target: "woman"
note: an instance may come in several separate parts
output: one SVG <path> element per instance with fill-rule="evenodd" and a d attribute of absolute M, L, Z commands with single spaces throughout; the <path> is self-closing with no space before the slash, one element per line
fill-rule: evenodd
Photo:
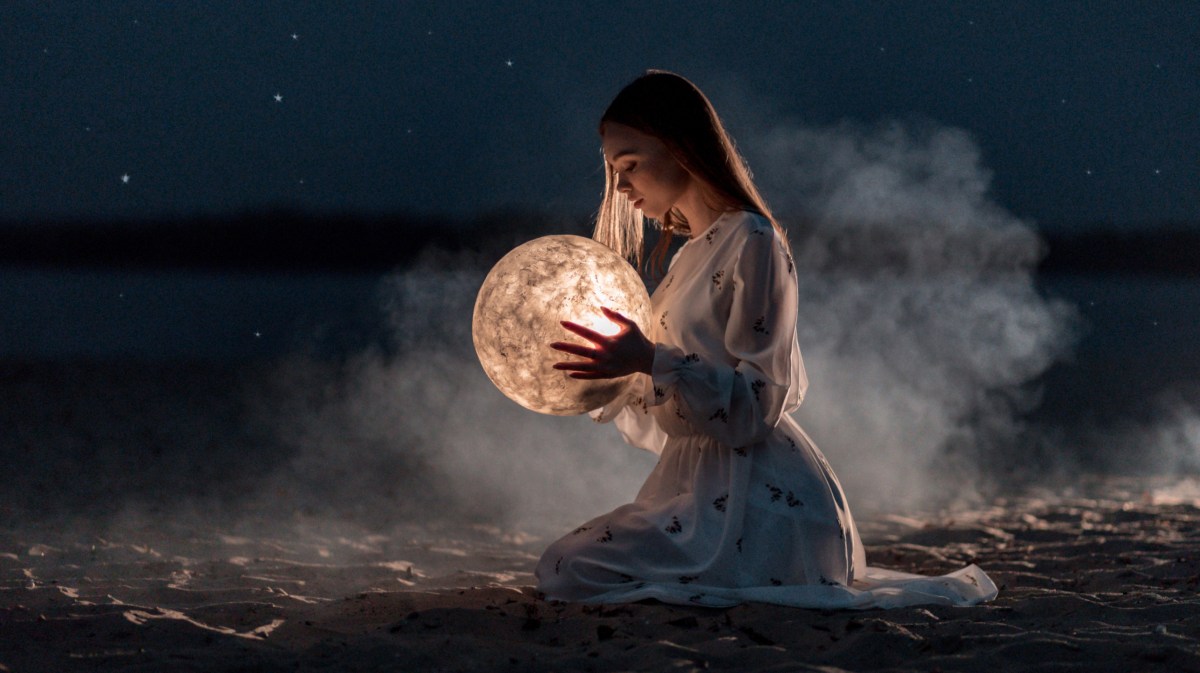
<path fill-rule="evenodd" d="M 606 308 L 604 313 L 623 328 L 610 338 L 569 322 L 563 326 L 592 345 L 557 342 L 550 346 L 578 358 L 556 364 L 576 378 L 609 378 L 638 374 L 631 392 L 592 415 L 600 421 L 614 420 L 627 442 L 662 455 L 634 502 L 589 521 L 547 548 L 536 569 L 540 589 L 548 599 L 611 603 L 653 598 L 672 603 L 727 606 L 750 600 L 809 607 L 880 607 L 925 603 L 970 604 L 995 597 L 995 585 L 974 565 L 942 577 L 928 578 L 867 567 L 860 538 L 839 483 L 820 451 L 789 415 L 802 401 L 807 382 L 796 338 L 798 292 L 796 274 L 786 236 L 753 185 L 747 169 L 707 98 L 690 81 L 669 72 L 650 71 L 621 90 L 599 123 L 608 180 L 596 227 L 596 238 L 639 264 L 642 257 L 643 215 L 659 223 L 664 231 L 651 258 L 660 269 L 672 233 L 688 236 L 652 297 L 653 325 L 641 326 Z"/>

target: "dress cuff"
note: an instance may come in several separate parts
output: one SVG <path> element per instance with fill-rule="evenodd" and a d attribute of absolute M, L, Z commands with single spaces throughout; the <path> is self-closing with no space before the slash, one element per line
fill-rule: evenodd
<path fill-rule="evenodd" d="M 627 389 L 611 402 L 604 406 L 587 412 L 590 418 L 599 423 L 606 423 L 614 420 L 624 407 L 631 405 L 641 405 L 644 401 L 651 400 L 653 395 L 652 390 L 651 377 L 642 373 L 636 373 Z"/>
<path fill-rule="evenodd" d="M 684 359 L 684 355 L 680 349 L 660 343 L 656 343 L 651 373 L 648 378 L 650 384 L 644 398 L 648 406 L 657 406 L 663 404 L 667 399 L 678 378 L 678 373 Z"/>

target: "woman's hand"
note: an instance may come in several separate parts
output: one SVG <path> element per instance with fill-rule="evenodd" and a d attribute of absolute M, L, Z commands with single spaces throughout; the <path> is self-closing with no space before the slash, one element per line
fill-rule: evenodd
<path fill-rule="evenodd" d="M 584 358 L 580 360 L 559 362 L 553 365 L 555 369 L 571 371 L 570 377 L 578 379 L 601 379 L 618 378 L 636 372 L 650 373 L 654 357 L 655 346 L 641 331 L 636 323 L 617 312 L 603 307 L 602 312 L 609 319 L 621 326 L 620 332 L 612 336 L 606 336 L 578 324 L 567 321 L 560 322 L 564 328 L 590 342 L 593 346 L 586 346 L 568 342 L 557 342 L 550 344 L 551 348 Z"/>

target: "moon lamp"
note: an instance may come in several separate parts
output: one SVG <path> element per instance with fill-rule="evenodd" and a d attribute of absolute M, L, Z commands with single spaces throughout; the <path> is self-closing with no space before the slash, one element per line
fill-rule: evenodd
<path fill-rule="evenodd" d="M 601 307 L 613 309 L 645 328 L 649 323 L 650 299 L 636 270 L 624 259 L 602 243 L 574 235 L 550 235 L 524 243 L 508 253 L 490 270 L 479 292 L 474 309 L 472 331 L 474 345 L 482 367 L 493 383 L 509 398 L 532 411 L 553 415 L 574 415 L 598 408 L 617 398 L 632 382 L 633 374 L 619 379 L 585 380 L 571 378 L 568 372 L 553 369 L 552 364 L 576 357 L 548 347 L 554 341 L 573 341 L 587 346 L 587 341 L 562 328 L 560 321 L 572 321 L 605 335 L 615 335 L 621 328 L 602 314 Z"/>

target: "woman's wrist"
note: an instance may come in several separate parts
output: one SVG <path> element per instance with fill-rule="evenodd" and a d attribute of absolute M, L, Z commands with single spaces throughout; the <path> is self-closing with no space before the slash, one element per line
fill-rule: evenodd
<path fill-rule="evenodd" d="M 656 356 L 657 346 L 654 342 L 646 339 L 644 343 L 645 347 L 641 361 L 639 364 L 638 371 L 648 375 L 652 374 L 654 361 Z"/>

